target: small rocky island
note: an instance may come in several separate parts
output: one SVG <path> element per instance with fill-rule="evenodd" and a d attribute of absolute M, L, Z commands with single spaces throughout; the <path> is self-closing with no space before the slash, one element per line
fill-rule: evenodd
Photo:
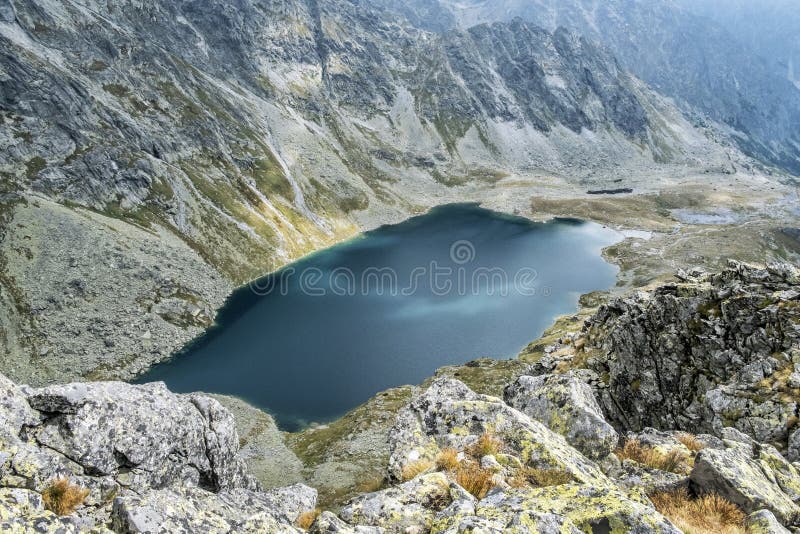
<path fill-rule="evenodd" d="M 560 338 L 506 384 L 501 397 L 477 393 L 461 381 L 443 375 L 415 389 L 410 401 L 400 408 L 386 436 L 389 452 L 382 480 L 353 498 L 319 510 L 316 489 L 303 484 L 267 489 L 248 471 L 232 414 L 216 400 L 201 394 L 175 395 L 159 383 L 138 386 L 117 382 L 80 383 L 33 388 L 0 377 L 0 530 L 4 532 L 195 532 L 434 533 L 724 532 L 779 533 L 800 529 L 800 270 L 785 263 L 759 267 L 733 262 L 724 272 L 679 271 L 675 282 L 603 304 L 578 330 Z"/>

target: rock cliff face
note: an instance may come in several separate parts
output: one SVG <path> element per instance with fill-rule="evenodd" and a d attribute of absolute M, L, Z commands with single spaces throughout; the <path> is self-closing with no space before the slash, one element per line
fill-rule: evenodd
<path fill-rule="evenodd" d="M 621 179 L 610 171 L 646 176 L 661 164 L 731 173 L 746 157 L 709 139 L 710 132 L 692 126 L 675 107 L 623 70 L 608 51 L 566 31 L 547 32 L 521 20 L 450 31 L 436 21 L 445 11 L 420 1 L 404 3 L 331 0 L 128 2 L 1 0 L 0 5 L 0 210 L 3 368 L 13 378 L 39 384 L 70 378 L 128 378 L 167 356 L 208 325 L 230 288 L 371 225 L 389 222 L 442 202 L 503 196 L 505 184 L 542 174 L 580 185 Z"/>
<path fill-rule="evenodd" d="M 800 117 L 800 91 L 796 85 L 797 57 L 797 35 L 800 29 L 796 5 L 780 0 L 757 3 L 710 0 L 678 2 L 659 0 L 640 2 L 621 0 L 598 2 L 591 0 L 501 0 L 496 2 L 433 0 L 429 2 L 449 11 L 441 22 L 455 21 L 465 27 L 484 22 L 507 21 L 520 17 L 551 30 L 563 26 L 610 47 L 625 67 L 662 93 L 674 97 L 686 109 L 692 109 L 712 120 L 726 124 L 738 132 L 735 137 L 739 146 L 753 156 L 763 158 L 796 174 L 800 168 L 800 156 L 797 131 L 794 126 Z"/>
<path fill-rule="evenodd" d="M 761 442 L 771 443 L 788 453 L 791 460 L 800 460 L 797 427 L 800 372 L 800 271 L 786 264 L 760 268 L 733 263 L 730 269 L 715 275 L 698 271 L 680 274 L 680 282 L 612 302 L 602 308 L 586 325 L 587 345 L 599 347 L 600 355 L 589 360 L 590 366 L 602 376 L 601 398 L 606 411 L 620 428 L 636 430 L 649 426 L 719 434 L 726 427 L 733 427 Z"/>

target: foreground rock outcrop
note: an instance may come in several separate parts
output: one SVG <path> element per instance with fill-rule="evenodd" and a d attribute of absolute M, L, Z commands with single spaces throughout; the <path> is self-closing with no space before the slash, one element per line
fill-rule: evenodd
<path fill-rule="evenodd" d="M 788 462 L 771 446 L 757 443 L 740 435 L 732 434 L 729 439 L 724 440 L 722 447 L 703 449 L 697 456 L 691 475 L 691 482 L 702 491 L 716 493 L 739 505 L 745 512 L 754 512 L 761 509 L 769 509 L 783 524 L 795 524 L 800 518 L 800 473 L 796 467 Z"/>
<path fill-rule="evenodd" d="M 506 388 L 504 396 L 507 403 L 511 406 L 518 409 L 532 418 L 543 422 L 551 429 L 564 435 L 568 442 L 589 458 L 600 459 L 606 457 L 616 446 L 619 438 L 613 427 L 607 423 L 589 385 L 575 377 L 570 375 L 544 375 L 536 377 L 523 376 Z"/>
<path fill-rule="evenodd" d="M 702 271 L 680 272 L 678 282 L 616 300 L 602 307 L 587 323 L 585 330 L 588 364 L 602 378 L 599 399 L 612 424 L 625 429 L 640 430 L 646 426 L 720 434 L 723 428 L 732 426 L 759 442 L 770 443 L 787 453 L 791 460 L 800 460 L 800 434 L 797 426 L 800 395 L 800 270 L 788 264 L 776 264 L 763 268 L 732 262 L 728 269 L 714 275 Z"/>
<path fill-rule="evenodd" d="M 659 511 L 649 496 L 689 490 L 694 499 L 712 493 L 729 501 L 753 529 L 771 532 L 800 525 L 800 472 L 773 447 L 755 441 L 731 427 L 719 438 L 702 435 L 686 441 L 686 434 L 649 430 L 618 440 L 611 453 L 587 455 L 571 445 L 572 427 L 567 424 L 556 432 L 552 421 L 566 421 L 597 403 L 583 386 L 583 404 L 555 402 L 532 417 L 495 397 L 477 394 L 456 379 L 439 378 L 417 394 L 399 413 L 388 437 L 392 453 L 386 466 L 386 487 L 351 499 L 337 513 L 316 511 L 317 491 L 302 484 L 262 491 L 241 463 L 231 414 L 213 399 L 200 395 L 173 395 L 160 383 L 137 386 L 120 383 L 71 384 L 38 389 L 19 387 L 2 377 L 0 461 L 0 530 L 14 532 L 232 533 L 297 532 L 336 533 L 366 534 L 503 532 L 681 532 L 667 512 Z M 505 388 L 510 402 L 526 408 L 538 404 L 547 390 L 529 385 L 571 384 L 572 376 L 521 377 Z M 66 479 L 82 493 L 72 510 L 54 508 L 51 488 L 58 479 Z M 606 429 L 608 424 L 599 412 L 590 409 L 592 428 Z M 652 456 L 631 454 L 631 443 Z M 659 464 L 653 458 L 673 458 Z"/>
<path fill-rule="evenodd" d="M 543 424 L 510 407 L 498 398 L 476 394 L 457 380 L 441 379 L 436 381 L 406 408 L 398 414 L 397 422 L 390 435 L 392 450 L 389 466 L 390 476 L 402 480 L 404 471 L 410 463 L 422 460 L 435 461 L 437 454 L 444 448 L 464 450 L 485 434 L 503 436 L 503 442 L 508 452 L 523 463 L 546 469 L 556 469 L 567 473 L 572 479 L 588 484 L 603 484 L 607 479 L 596 465 L 572 448 L 562 436 L 550 430 Z"/>
<path fill-rule="evenodd" d="M 263 493 L 238 456 L 239 441 L 231 414 L 215 400 L 201 395 L 173 395 L 161 382 L 138 386 L 115 382 L 83 383 L 36 388 L 18 387 L 0 374 L 0 531 L 29 532 L 55 531 L 66 532 L 101 531 L 111 528 L 118 532 L 290 532 L 299 514 L 315 508 L 316 490 L 300 485 Z M 86 493 L 74 512 L 61 517 L 46 509 L 42 496 L 60 478 Z"/>
<path fill-rule="evenodd" d="M 681 532 L 676 523 L 689 532 L 694 527 L 670 508 L 657 509 L 653 502 L 684 498 L 687 508 L 709 495 L 719 498 L 742 518 L 735 524 L 707 526 L 714 518 L 692 517 L 709 531 L 744 530 L 745 524 L 775 532 L 800 525 L 798 511 L 800 472 L 772 446 L 755 441 L 733 428 L 724 429 L 719 437 L 649 429 L 614 439 L 612 453 L 586 455 L 568 443 L 573 428 L 567 423 L 558 434 L 544 425 L 567 420 L 596 402 L 588 390 L 584 402 L 552 402 L 558 395 L 546 395 L 543 384 L 569 384 L 573 376 L 547 375 L 536 377 L 522 376 L 506 387 L 508 401 L 522 407 L 535 406 L 548 396 L 551 403 L 546 410 L 531 410 L 533 418 L 494 397 L 474 393 L 461 382 L 448 378 L 437 379 L 398 414 L 396 423 L 390 434 L 392 453 L 388 468 L 390 479 L 402 481 L 399 485 L 354 499 L 343 508 L 340 517 L 348 522 L 382 528 L 389 532 L 629 532 Z M 596 427 L 604 430 L 608 424 L 599 411 L 589 410 Z"/>

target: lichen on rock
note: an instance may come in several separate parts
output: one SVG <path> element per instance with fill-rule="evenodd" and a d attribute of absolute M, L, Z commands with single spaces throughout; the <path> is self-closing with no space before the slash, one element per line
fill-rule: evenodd
<path fill-rule="evenodd" d="M 693 485 L 699 492 L 711 492 L 719 494 L 739 506 L 748 513 L 764 509 L 771 511 L 784 524 L 796 524 L 800 519 L 800 508 L 797 503 L 800 498 L 800 474 L 795 467 L 784 459 L 773 447 L 763 444 L 738 442 L 727 440 L 722 449 L 710 448 L 700 451 L 690 477 Z"/>
<path fill-rule="evenodd" d="M 505 388 L 504 397 L 507 403 L 532 418 L 543 423 L 552 430 L 564 436 L 570 444 L 589 458 L 597 460 L 605 457 L 617 446 L 618 436 L 613 427 L 607 423 L 589 385 L 581 381 L 572 374 L 562 375 L 522 376 Z"/>
<path fill-rule="evenodd" d="M 40 388 L 18 387 L 0 374 L 0 506 L 0 529 L 6 532 L 108 532 L 110 527 L 119 532 L 300 532 L 292 525 L 301 513 L 316 508 L 316 491 L 303 484 L 262 492 L 239 456 L 239 440 L 231 414 L 215 400 L 199 394 L 175 395 L 161 383 L 139 385 L 111 382 L 70 384 Z M 81 498 L 76 510 L 62 517 L 47 509 L 41 495 L 54 481 L 65 479 L 78 488 Z"/>

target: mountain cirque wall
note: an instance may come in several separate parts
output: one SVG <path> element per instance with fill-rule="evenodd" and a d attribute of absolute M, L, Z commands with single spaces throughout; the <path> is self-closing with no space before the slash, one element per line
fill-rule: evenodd
<path fill-rule="evenodd" d="M 563 27 L 608 46 L 624 67 L 661 93 L 674 98 L 677 104 L 700 121 L 710 120 L 725 124 L 730 129 L 733 142 L 747 153 L 796 174 L 800 171 L 800 140 L 795 126 L 800 119 L 800 92 L 796 86 L 798 18 L 796 4 L 779 0 L 760 3 L 711 0 L 690 1 L 654 0 L 647 2 L 633 2 L 625 0 L 499 0 L 492 2 L 477 0 L 420 0 L 445 28 L 457 23 L 467 27 L 483 22 L 508 21 L 521 17 L 549 30 Z"/>
<path fill-rule="evenodd" d="M 424 3 L 317 1 L 164 2 L 0 1 L 0 283 L 2 370 L 16 380 L 38 385 L 73 379 L 127 379 L 165 358 L 204 329 L 233 287 L 367 228 L 404 218 L 437 204 L 468 200 L 522 205 L 536 183 L 556 195 L 606 187 L 622 175 L 652 187 L 653 177 L 695 169 L 698 175 L 741 172 L 749 179 L 752 162 L 733 149 L 713 141 L 714 133 L 694 126 L 670 103 L 624 71 L 607 51 L 567 31 L 547 32 L 520 21 L 438 33 L 429 31 Z"/>

